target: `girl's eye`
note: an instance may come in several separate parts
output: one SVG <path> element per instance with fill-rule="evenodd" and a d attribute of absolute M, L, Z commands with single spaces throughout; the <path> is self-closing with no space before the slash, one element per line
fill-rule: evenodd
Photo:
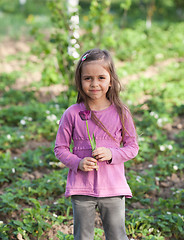
<path fill-rule="evenodd" d="M 84 80 L 90 80 L 92 78 L 89 77 L 85 77 Z"/>
<path fill-rule="evenodd" d="M 105 79 L 105 77 L 101 76 L 100 75 L 99 79 Z"/>

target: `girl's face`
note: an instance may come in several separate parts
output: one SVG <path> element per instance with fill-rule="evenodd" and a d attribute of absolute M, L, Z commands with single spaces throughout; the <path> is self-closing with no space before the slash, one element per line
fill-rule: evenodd
<path fill-rule="evenodd" d="M 104 68 L 102 60 L 96 60 L 98 61 L 94 61 L 83 63 L 81 75 L 81 78 L 82 88 L 84 92 L 88 97 L 89 101 L 92 100 L 93 103 L 99 101 L 102 103 L 107 101 L 106 94 L 108 92 L 109 88 L 111 85 L 110 75 L 108 71 Z"/>

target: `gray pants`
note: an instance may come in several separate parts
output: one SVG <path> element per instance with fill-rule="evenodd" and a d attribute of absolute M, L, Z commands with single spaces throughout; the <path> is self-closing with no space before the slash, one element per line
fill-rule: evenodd
<path fill-rule="evenodd" d="M 74 240 L 93 240 L 94 238 L 95 213 L 97 207 L 98 207 L 101 217 L 106 238 L 106 240 L 128 240 L 125 229 L 125 197 L 121 196 L 113 197 L 98 198 L 89 196 L 73 195 L 72 200 L 74 220 Z"/>

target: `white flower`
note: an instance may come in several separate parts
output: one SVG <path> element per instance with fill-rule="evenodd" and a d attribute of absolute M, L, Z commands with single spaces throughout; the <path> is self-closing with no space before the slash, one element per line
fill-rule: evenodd
<path fill-rule="evenodd" d="M 171 149 L 172 151 L 173 147 L 172 145 L 168 145 L 167 147 L 170 151 Z"/>
<path fill-rule="evenodd" d="M 58 120 L 57 123 L 59 125 L 60 120 Z"/>
<path fill-rule="evenodd" d="M 57 205 L 59 203 L 56 201 L 52 204 Z"/>
<path fill-rule="evenodd" d="M 53 216 L 57 218 L 58 216 L 54 213 L 53 212 Z"/>
<path fill-rule="evenodd" d="M 167 212 L 168 215 L 171 215 L 171 212 Z"/>
<path fill-rule="evenodd" d="M 175 166 L 174 164 L 173 169 L 177 171 L 178 170 L 178 166 L 176 164 Z"/>
<path fill-rule="evenodd" d="M 73 43 L 73 45 L 77 43 L 77 40 L 76 39 L 71 39 L 70 41 L 72 45 Z"/>
<path fill-rule="evenodd" d="M 46 114 L 50 114 L 50 111 L 48 110 L 46 110 Z"/>
<path fill-rule="evenodd" d="M 12 168 L 12 173 L 15 173 L 15 168 Z"/>
<path fill-rule="evenodd" d="M 48 178 L 47 183 L 51 182 L 50 178 L 49 180 Z"/>
<path fill-rule="evenodd" d="M 80 37 L 80 36 L 78 31 L 74 31 L 73 34 L 74 38 L 77 39 Z"/>
<path fill-rule="evenodd" d="M 24 136 L 22 135 L 19 137 L 22 139 L 24 139 Z"/>
<path fill-rule="evenodd" d="M 142 177 L 138 176 L 136 177 L 136 181 L 141 182 L 141 178 Z"/>
<path fill-rule="evenodd" d="M 154 166 L 151 164 L 149 164 L 148 167 L 151 168 Z"/>
<path fill-rule="evenodd" d="M 20 121 L 21 125 L 26 125 L 26 121 L 23 119 Z"/>
<path fill-rule="evenodd" d="M 165 149 L 166 149 L 164 145 L 160 145 L 160 151 L 165 151 Z"/>
<path fill-rule="evenodd" d="M 152 111 L 151 113 L 150 111 L 150 115 L 157 119 L 158 118 L 158 114 Z"/>
<path fill-rule="evenodd" d="M 77 50 L 78 48 L 79 50 L 80 46 L 79 44 L 75 44 L 74 46 Z"/>
<path fill-rule="evenodd" d="M 161 179 L 159 177 L 155 177 L 155 180 L 158 181 Z"/>
<path fill-rule="evenodd" d="M 48 114 L 47 118 L 49 121 L 53 121 L 57 120 L 57 117 L 53 114 L 49 115 Z"/>
<path fill-rule="evenodd" d="M 30 117 L 27 118 L 28 121 L 32 121 L 32 118 Z"/>
<path fill-rule="evenodd" d="M 150 233 L 154 231 L 154 228 L 150 228 L 149 230 L 149 234 Z"/>
<path fill-rule="evenodd" d="M 149 115 L 154 116 L 155 113 L 153 111 L 149 113 L 151 114 Z"/>
<path fill-rule="evenodd" d="M 0 173 L 2 171 L 1 167 L 0 169 Z"/>
<path fill-rule="evenodd" d="M 8 141 L 9 140 L 12 138 L 10 134 L 8 134 L 7 137 Z"/>
<path fill-rule="evenodd" d="M 163 119 L 161 118 L 160 117 L 157 121 L 157 125 L 160 127 L 164 126 L 163 125 Z"/>
<path fill-rule="evenodd" d="M 19 0 L 19 2 L 22 6 L 23 5 L 25 4 L 27 0 Z"/>
<path fill-rule="evenodd" d="M 0 221 L 0 224 L 3 224 L 3 221 Z"/>

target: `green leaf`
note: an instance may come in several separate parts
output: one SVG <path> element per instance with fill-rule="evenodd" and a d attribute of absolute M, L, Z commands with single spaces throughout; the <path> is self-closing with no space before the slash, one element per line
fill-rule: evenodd
<path fill-rule="evenodd" d="M 92 151 L 94 151 L 96 147 L 96 142 L 95 137 L 93 132 L 92 143 Z"/>

